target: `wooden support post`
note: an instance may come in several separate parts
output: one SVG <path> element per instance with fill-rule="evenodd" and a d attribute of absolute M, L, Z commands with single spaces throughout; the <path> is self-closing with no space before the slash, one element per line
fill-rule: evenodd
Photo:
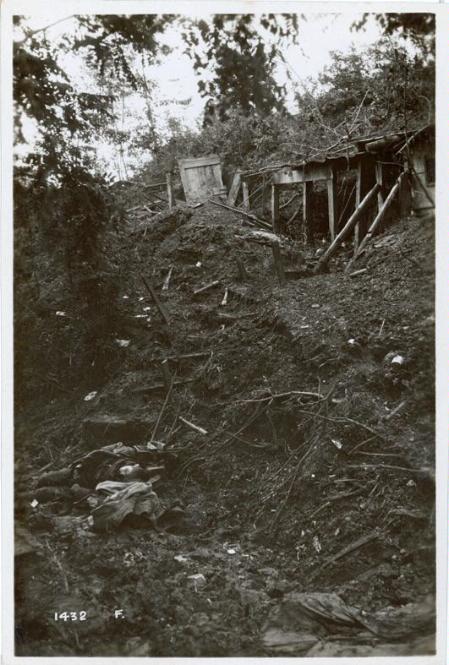
<path fill-rule="evenodd" d="M 229 205 L 234 206 L 236 202 L 241 183 L 241 173 L 238 169 L 234 175 L 232 183 L 231 188 L 228 195 L 227 202 Z"/>
<path fill-rule="evenodd" d="M 166 179 L 167 193 L 169 210 L 172 210 L 174 201 L 174 199 L 172 181 L 172 177 L 171 173 L 167 173 L 166 175 Z"/>
<path fill-rule="evenodd" d="M 312 243 L 314 238 L 314 234 L 312 214 L 313 186 L 313 181 L 308 181 L 303 183 L 303 224 L 306 242 Z"/>
<path fill-rule="evenodd" d="M 435 207 L 435 203 L 429 192 L 429 191 L 422 181 L 420 177 L 416 171 L 412 169 L 412 172 L 413 176 L 417 183 L 420 187 L 428 200 L 432 207 Z"/>
<path fill-rule="evenodd" d="M 247 180 L 243 179 L 242 182 L 243 207 L 245 210 L 249 210 L 250 208 L 249 189 Z"/>
<path fill-rule="evenodd" d="M 400 184 L 399 195 L 400 209 L 400 213 L 401 217 L 406 217 L 410 216 L 411 212 L 412 204 L 412 196 L 411 175 L 408 170 L 408 165 L 406 164 L 405 172 Z"/>
<path fill-rule="evenodd" d="M 279 187 L 273 184 L 272 183 L 271 190 L 271 203 L 272 223 L 273 231 L 279 235 Z"/>
<path fill-rule="evenodd" d="M 356 195 L 356 207 L 358 207 L 365 196 L 370 190 L 376 181 L 373 157 L 369 155 L 366 155 L 359 159 L 357 172 Z M 359 219 L 355 228 L 354 237 L 354 249 L 356 251 L 367 230 L 367 219 L 365 215 Z"/>
<path fill-rule="evenodd" d="M 333 241 L 335 237 L 337 231 L 336 227 L 338 218 L 337 201 L 337 180 L 336 173 L 335 169 L 330 168 L 331 177 L 327 179 L 328 202 L 329 229 L 331 241 Z"/>
<path fill-rule="evenodd" d="M 378 204 L 378 212 L 382 209 L 384 201 L 384 177 L 383 166 L 381 162 L 376 162 L 375 166 L 376 178 L 376 182 L 380 188 L 378 192 L 377 198 Z"/>
<path fill-rule="evenodd" d="M 350 233 L 373 200 L 377 193 L 380 186 L 376 183 L 373 188 L 369 191 L 341 230 L 337 235 L 334 240 L 320 259 L 314 270 L 315 274 L 319 272 L 323 266 L 327 263 L 329 259 L 335 252 L 338 247 L 348 234 Z"/>
<path fill-rule="evenodd" d="M 404 173 L 401 174 L 389 193 L 382 207 L 377 214 L 369 228 L 360 245 L 357 249 L 352 260 L 348 264 L 345 271 L 347 272 L 351 269 L 354 262 L 372 238 L 376 231 L 379 227 L 385 215 L 399 191 L 400 192 L 403 181 L 408 176 Z"/>
<path fill-rule="evenodd" d="M 281 256 L 280 243 L 276 240 L 271 243 L 272 250 L 274 262 L 275 267 L 279 282 L 280 285 L 283 285 L 285 282 L 285 274 L 282 255 Z"/>

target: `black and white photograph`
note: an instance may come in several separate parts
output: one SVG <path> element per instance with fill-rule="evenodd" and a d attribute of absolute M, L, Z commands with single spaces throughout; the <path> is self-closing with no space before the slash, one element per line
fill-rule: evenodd
<path fill-rule="evenodd" d="M 14 369 L 14 607 L 10 607 L 15 658 L 308 658 L 421 657 L 420 663 L 445 663 L 437 644 L 437 551 L 435 363 L 435 238 L 439 175 L 436 168 L 436 37 L 439 15 L 430 5 L 338 5 L 230 3 L 163 3 L 94 3 L 37 3 L 11 13 L 13 301 Z"/>

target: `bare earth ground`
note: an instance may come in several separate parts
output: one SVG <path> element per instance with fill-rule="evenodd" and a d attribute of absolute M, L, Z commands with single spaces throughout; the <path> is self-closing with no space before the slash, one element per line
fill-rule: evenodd
<path fill-rule="evenodd" d="M 177 222 L 148 226 L 133 235 L 133 252 L 119 264 L 118 301 L 122 317 L 116 338 L 131 340 L 122 349 L 119 370 L 104 383 L 66 392 L 56 388 L 50 401 L 16 414 L 16 464 L 17 520 L 35 536 L 34 550 L 17 557 L 17 656 L 233 656 L 304 655 L 314 643 L 276 651 L 263 639 L 267 618 L 294 592 L 332 592 L 369 616 L 386 608 L 395 613 L 415 602 L 422 607 L 435 591 L 434 544 L 434 267 L 432 219 L 404 219 L 376 239 L 370 252 L 353 267 L 368 270 L 352 277 L 342 271 L 349 254 L 340 254 L 328 273 L 310 277 L 305 270 L 315 253 L 291 243 L 284 247 L 288 284 L 278 286 L 270 247 L 249 237 L 252 229 L 231 213 L 208 204 Z M 112 427 L 96 439 L 88 422 L 98 416 L 122 418 L 134 433 L 136 423 L 148 422 L 148 432 L 129 443 L 149 441 L 166 396 L 161 365 L 163 357 L 204 352 L 211 355 L 169 361 L 170 371 L 181 383 L 175 385 L 161 418 L 156 437 L 174 454 L 155 489 L 163 502 L 179 499 L 186 514 L 163 532 L 125 525 L 111 533 L 96 533 L 84 523 L 90 509 L 81 501 L 49 501 L 30 506 L 41 470 L 63 468 L 87 451 L 118 441 Z M 433 621 L 396 637 L 382 655 L 431 653 Z M 170 317 L 167 327 L 141 281 L 142 273 L 151 279 Z M 371 634 L 358 639 L 359 655 L 380 655 L 381 640 Z M 87 621 L 54 621 L 54 612 L 87 611 Z M 179 415 L 207 430 L 205 436 L 182 424 Z M 193 291 L 216 279 L 221 283 L 194 297 Z M 170 266 L 174 266 L 168 290 L 160 291 Z M 244 263 L 248 277 L 239 276 L 236 257 Z M 319 653 L 315 655 L 346 655 L 343 649 Z M 88 390 L 98 391 L 93 401 L 83 401 Z M 125 618 L 113 619 L 114 610 L 121 608 Z M 404 364 L 390 362 L 399 354 Z M 221 305 L 227 287 L 227 304 Z"/>

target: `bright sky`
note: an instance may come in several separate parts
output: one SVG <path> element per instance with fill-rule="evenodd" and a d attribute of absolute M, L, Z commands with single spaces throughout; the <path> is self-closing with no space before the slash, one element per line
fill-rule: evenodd
<path fill-rule="evenodd" d="M 361 31 L 351 31 L 351 24 L 362 16 L 356 12 L 337 14 L 306 14 L 306 20 L 300 19 L 299 46 L 290 46 L 284 54 L 294 81 L 305 81 L 310 77 L 315 78 L 331 60 L 331 52 L 336 50 L 348 52 L 353 45 L 357 48 L 363 48 L 375 42 L 380 36 L 380 29 L 374 20 L 369 20 Z M 197 81 L 191 60 L 182 53 L 184 47 L 180 37 L 179 28 L 174 25 L 169 27 L 161 39 L 173 49 L 171 54 L 162 58 L 160 63 L 146 69 L 146 78 L 156 84 L 152 100 L 152 105 L 158 131 L 164 134 L 167 130 L 167 117 L 179 118 L 186 126 L 193 128 L 201 121 L 204 102 L 197 91 Z M 144 123 L 145 104 L 142 98 L 134 95 L 125 101 L 125 129 L 131 129 Z M 64 56 L 61 63 L 75 81 L 79 82 L 81 89 L 89 89 L 92 85 L 79 57 L 70 53 Z M 287 83 L 288 96 L 287 103 L 289 110 L 294 111 L 293 101 L 294 91 L 293 84 L 287 80 L 286 65 L 279 60 L 275 76 L 280 84 Z M 34 29 L 44 27 L 67 16 L 56 11 L 46 15 L 31 16 L 28 24 Z M 48 38 L 56 40 L 63 34 L 74 30 L 75 22 L 70 17 L 47 30 Z M 116 160 L 112 157 L 110 147 L 105 143 L 98 146 L 97 153 L 116 171 Z M 34 131 L 30 126 L 29 135 L 31 140 Z M 128 162 L 132 168 L 132 159 Z"/>

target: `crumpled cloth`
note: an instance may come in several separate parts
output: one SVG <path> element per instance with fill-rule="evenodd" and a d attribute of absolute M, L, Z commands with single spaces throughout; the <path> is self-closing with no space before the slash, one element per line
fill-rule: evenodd
<path fill-rule="evenodd" d="M 106 491 L 109 495 L 102 504 L 94 509 L 91 513 L 94 529 L 100 531 L 109 531 L 118 528 L 125 518 L 129 515 L 145 515 L 155 527 L 157 521 L 164 511 L 158 496 L 153 490 L 151 482 L 140 482 L 124 483 L 112 481 L 105 481 L 96 486 L 97 491 Z"/>

